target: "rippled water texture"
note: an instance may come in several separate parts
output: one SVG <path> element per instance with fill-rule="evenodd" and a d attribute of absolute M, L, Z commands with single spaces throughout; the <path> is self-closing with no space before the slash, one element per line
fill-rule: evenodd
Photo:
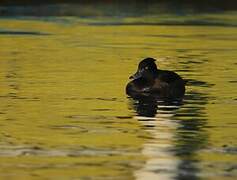
<path fill-rule="evenodd" d="M 236 120 L 237 98 L 237 30 L 236 26 L 237 18 L 237 13 L 185 17 L 179 16 L 147 17 L 102 19 L 104 18 L 54 17 L 34 18 L 26 17 L 18 18 L 0 18 L 0 173 L 0 179 L 122 179 L 152 180 L 157 179 L 167 180 L 178 179 L 233 180 L 237 178 L 237 124 Z M 158 59 L 157 63 L 160 68 L 173 70 L 179 73 L 183 78 L 188 79 L 187 92 L 182 104 L 167 104 L 150 100 L 134 100 L 127 97 L 124 91 L 129 75 L 135 71 L 139 60 L 149 56 Z"/>

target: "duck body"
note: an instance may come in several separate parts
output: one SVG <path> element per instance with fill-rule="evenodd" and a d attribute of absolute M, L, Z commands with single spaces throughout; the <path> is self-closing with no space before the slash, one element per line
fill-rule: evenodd
<path fill-rule="evenodd" d="M 127 84 L 126 88 L 126 92 L 129 96 L 133 97 L 146 96 L 153 96 L 159 99 L 182 99 L 185 93 L 185 81 L 176 73 L 172 71 L 164 70 L 157 69 L 157 67 L 155 63 L 155 59 L 151 58 L 146 58 L 139 63 L 138 69 L 136 73 L 129 78 L 133 80 L 131 81 Z"/>

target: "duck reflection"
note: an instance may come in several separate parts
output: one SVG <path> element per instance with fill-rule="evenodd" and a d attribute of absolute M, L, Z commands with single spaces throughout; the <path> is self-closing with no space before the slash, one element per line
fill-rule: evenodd
<path fill-rule="evenodd" d="M 155 100 L 151 97 L 139 97 L 141 98 L 132 99 L 131 97 L 130 102 L 130 106 L 131 104 L 133 108 L 139 116 L 150 117 L 155 117 L 158 108 L 157 101 Z"/>
<path fill-rule="evenodd" d="M 186 179 L 198 179 L 198 175 L 201 170 L 198 168 L 199 160 L 197 156 L 197 151 L 204 147 L 207 141 L 207 135 L 203 129 L 205 125 L 206 121 L 203 104 L 206 104 L 207 100 L 203 94 L 192 92 L 187 95 L 186 104 L 182 106 L 183 102 L 179 101 L 165 102 L 158 101 L 150 97 L 141 97 L 134 99 L 130 98 L 129 101 L 131 109 L 135 110 L 136 115 L 135 118 L 141 122 L 144 129 L 150 133 L 151 139 L 143 145 L 142 154 L 147 157 L 147 160 L 143 167 L 135 172 L 134 175 L 138 180 L 156 179 L 160 179 L 164 180 L 173 179 L 181 180 Z"/>

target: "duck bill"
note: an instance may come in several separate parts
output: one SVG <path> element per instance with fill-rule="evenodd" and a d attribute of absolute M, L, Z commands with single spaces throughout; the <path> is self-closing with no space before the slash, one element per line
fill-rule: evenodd
<path fill-rule="evenodd" d="M 136 73 L 129 77 L 129 79 L 134 79 L 134 80 L 139 78 L 142 77 L 142 72 L 141 71 L 137 71 Z"/>

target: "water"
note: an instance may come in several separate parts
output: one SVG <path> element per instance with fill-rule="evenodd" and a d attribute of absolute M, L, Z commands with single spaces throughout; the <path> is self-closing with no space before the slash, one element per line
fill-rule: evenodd
<path fill-rule="evenodd" d="M 0 179 L 127 179 L 148 180 L 159 179 L 166 180 L 176 179 L 181 180 L 185 179 L 232 180 L 237 179 L 237 136 L 236 132 L 237 84 L 237 32 L 236 25 L 237 13 L 229 13 L 188 16 L 165 15 L 160 17 L 108 18 L 52 17 L 1 17 L 0 22 L 0 141 Z M 138 61 L 146 57 L 155 57 L 159 68 L 177 71 L 184 79 L 189 80 L 185 97 L 181 105 L 175 103 L 170 105 L 159 102 L 134 100 L 125 96 L 125 88 L 129 76 L 136 70 Z"/>

